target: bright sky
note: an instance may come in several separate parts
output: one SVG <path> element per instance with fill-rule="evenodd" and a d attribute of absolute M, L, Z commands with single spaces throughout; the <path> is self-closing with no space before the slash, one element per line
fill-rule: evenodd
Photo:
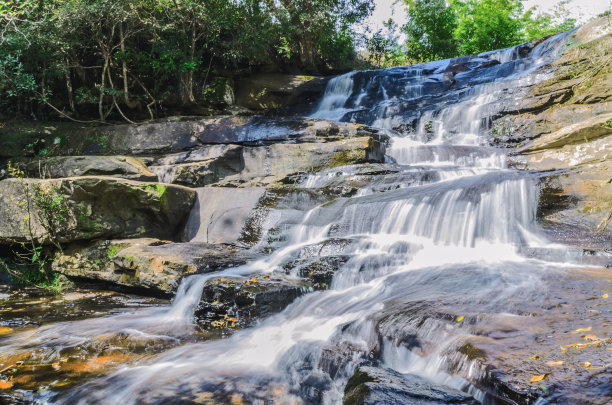
<path fill-rule="evenodd" d="M 399 25 L 403 25 L 407 19 L 403 0 L 372 0 L 377 4 L 373 14 L 365 24 L 374 32 L 383 26 L 383 22 L 392 17 Z M 570 10 L 571 16 L 581 22 L 583 22 L 595 16 L 608 10 L 612 9 L 612 0 L 573 0 L 565 7 Z M 541 11 L 550 12 L 553 8 L 561 0 L 524 0 L 524 6 L 525 10 L 537 5 Z"/>

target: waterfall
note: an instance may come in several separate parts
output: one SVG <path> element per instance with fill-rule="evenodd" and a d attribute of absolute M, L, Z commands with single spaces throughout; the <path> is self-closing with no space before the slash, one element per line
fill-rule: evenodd
<path fill-rule="evenodd" d="M 511 88 L 547 77 L 537 69 L 554 58 L 568 36 L 563 33 L 544 42 L 523 56 L 519 47 L 478 55 L 468 63 L 486 65 L 477 75 L 468 68 L 453 75 L 457 88 L 444 84 L 455 61 L 449 60 L 377 71 L 354 72 L 333 78 L 311 116 L 366 124 L 395 131 L 387 154 L 397 165 L 396 171 L 364 182 L 356 193 L 299 213 L 299 220 L 281 227 L 283 245 L 269 255 L 241 266 L 206 275 L 185 277 L 171 306 L 46 327 L 32 332 L 28 338 L 48 344 L 75 345 L 99 335 L 120 331 L 133 335 L 141 333 L 179 340 L 192 332 L 193 312 L 206 282 L 213 277 L 246 277 L 258 272 L 270 274 L 297 257 L 303 248 L 334 238 L 350 242 L 343 253 L 348 259 L 334 276 L 329 290 L 312 292 L 297 299 L 283 311 L 225 339 L 180 344 L 137 365 L 124 365 L 110 375 L 96 378 L 53 399 L 60 403 L 165 403 L 168 398 L 192 398 L 204 392 L 237 393 L 251 401 L 341 404 L 344 386 L 358 365 L 377 355 L 380 363 L 401 373 L 420 375 L 458 389 L 466 389 L 482 402 L 486 395 L 470 385 L 484 375 L 477 363 L 463 359 L 463 365 L 454 369 L 449 366 L 456 359 L 458 343 L 472 330 L 435 314 L 444 310 L 451 314 L 483 313 L 494 314 L 513 312 L 512 297 L 536 292 L 543 273 L 562 264 L 523 256 L 520 249 L 545 241 L 536 224 L 537 190 L 536 180 L 507 167 L 505 152 L 486 146 L 483 138 L 489 121 L 505 104 L 516 101 Z M 296 188 L 315 189 L 343 183 L 356 175 L 347 167 L 332 169 L 301 179 Z M 206 211 L 204 193 L 198 190 L 202 207 L 191 217 L 187 232 L 193 241 L 209 242 L 207 225 L 213 224 L 216 214 Z M 420 349 L 403 346 L 401 337 L 410 335 L 424 342 Z M 226 191 L 219 190 L 216 198 L 227 199 Z M 228 201 L 228 212 L 239 202 Z"/>

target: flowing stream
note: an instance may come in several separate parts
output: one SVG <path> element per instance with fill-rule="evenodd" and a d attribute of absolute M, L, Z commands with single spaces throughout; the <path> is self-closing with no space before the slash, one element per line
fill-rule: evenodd
<path fill-rule="evenodd" d="M 470 393 L 481 402 L 493 401 L 491 395 L 473 385 L 485 374 L 478 362 L 461 355 L 456 348 L 473 332 L 466 320 L 479 314 L 512 316 L 517 300 L 538 300 L 538 288 L 544 276 L 561 270 L 567 249 L 549 244 L 536 225 L 538 191 L 536 178 L 507 167 L 505 151 L 485 146 L 489 119 L 522 94 L 512 90 L 546 78 L 547 72 L 539 68 L 556 57 L 568 39 L 564 33 L 520 54 L 519 47 L 480 55 L 469 62 L 474 66 L 495 60 L 479 73 L 472 70 L 455 74 L 456 90 L 443 91 L 444 73 L 453 60 L 378 71 L 355 72 L 333 78 L 312 117 L 363 123 L 388 130 L 391 135 L 387 165 L 395 170 L 372 177 L 353 195 L 315 206 L 282 226 L 282 240 L 270 256 L 222 272 L 185 278 L 171 306 L 148 308 L 112 316 L 50 325 L 29 332 L 29 344 L 50 347 L 77 346 L 94 337 L 110 333 L 122 333 L 135 338 L 174 340 L 181 343 L 155 356 L 122 368 L 58 395 L 51 393 L 38 395 L 37 401 L 84 404 L 176 403 L 209 392 L 237 393 L 248 401 L 271 401 L 277 403 L 341 403 L 345 384 L 359 364 L 372 360 L 402 373 L 415 374 Z M 335 274 L 329 290 L 307 293 L 281 312 L 225 339 L 186 343 L 180 339 L 193 333 L 193 314 L 206 281 L 213 277 L 239 277 L 278 271 L 306 247 L 332 240 L 347 241 L 341 253 L 348 258 Z M 315 189 L 342 182 L 356 175 L 348 168 L 336 168 L 301 179 L 298 188 Z M 287 214 L 278 212 L 266 227 L 269 232 Z M 525 251 L 547 247 L 543 254 L 525 255 Z M 4 345 L 10 350 L 18 350 L 21 340 Z"/>

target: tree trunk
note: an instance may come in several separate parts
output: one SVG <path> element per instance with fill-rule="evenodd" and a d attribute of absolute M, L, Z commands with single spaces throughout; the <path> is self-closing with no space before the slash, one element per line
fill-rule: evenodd
<path fill-rule="evenodd" d="M 181 84 L 181 101 L 183 105 L 188 105 L 195 104 L 195 97 L 193 93 L 193 69 L 190 67 L 188 72 L 182 72 L 180 76 Z M 190 63 L 193 63 L 195 59 L 195 55 L 196 37 L 195 28 L 192 31 L 192 36 L 188 59 Z"/>
<path fill-rule="evenodd" d="M 69 62 L 67 58 L 65 60 L 64 74 L 65 73 L 66 86 L 68 95 L 68 99 L 70 107 L 73 113 L 78 117 L 74 100 L 73 91 L 73 87 L 70 72 Z"/>
<path fill-rule="evenodd" d="M 124 90 L 124 99 L 125 103 L 130 109 L 139 108 L 142 106 L 139 100 L 130 100 L 128 89 L 129 89 L 128 82 L 128 74 L 127 63 L 125 59 L 125 38 L 123 28 L 123 23 L 120 23 L 120 46 L 122 54 L 122 70 Z"/>
<path fill-rule="evenodd" d="M 317 71 L 315 58 L 316 54 L 314 43 L 311 32 L 306 31 L 302 34 L 299 39 L 300 53 L 300 61 L 302 65 L 307 69 L 312 72 L 316 72 Z"/>

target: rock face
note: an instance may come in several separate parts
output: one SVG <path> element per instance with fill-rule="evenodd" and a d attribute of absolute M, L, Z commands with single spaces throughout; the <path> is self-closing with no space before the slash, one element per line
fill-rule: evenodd
<path fill-rule="evenodd" d="M 284 74 L 259 74 L 241 80 L 237 83 L 236 104 L 254 110 L 262 110 L 290 106 L 303 103 L 313 99 L 318 99 L 323 93 L 327 80 L 324 78 Z"/>
<path fill-rule="evenodd" d="M 546 209 L 542 210 L 543 219 L 555 223 L 581 227 L 592 232 L 612 233 L 610 222 L 612 218 L 612 88 L 612 56 L 608 50 L 612 41 L 612 29 L 606 17 L 590 22 L 576 31 L 575 38 L 576 44 L 552 64 L 553 75 L 551 79 L 530 88 L 526 96 L 512 114 L 498 120 L 493 127 L 495 138 L 502 142 L 522 145 L 512 160 L 516 165 L 529 170 L 550 171 L 551 175 L 544 180 L 542 200 L 547 203 Z M 560 202 L 554 208 L 552 201 Z"/>
<path fill-rule="evenodd" d="M 317 171 L 326 168 L 355 163 L 384 162 L 384 145 L 370 137 L 359 137 L 332 142 L 317 143 L 273 144 L 268 146 L 250 147 L 234 145 L 210 146 L 193 151 L 165 157 L 157 161 L 151 169 L 157 173 L 163 182 L 198 187 L 207 185 L 230 186 L 263 186 L 282 181 L 292 174 Z"/>
<path fill-rule="evenodd" d="M 413 405 L 455 404 L 474 405 L 478 403 L 470 396 L 460 391 L 438 384 L 433 383 L 417 376 L 401 374 L 390 369 L 365 366 L 357 369 L 346 385 L 343 401 L 343 405 L 385 405 L 406 404 Z"/>
<path fill-rule="evenodd" d="M 54 270 L 72 278 L 101 282 L 137 289 L 151 294 L 172 295 L 178 287 L 180 281 L 183 277 L 199 272 L 212 271 L 245 263 L 249 257 L 229 246 L 185 243 L 172 243 L 151 238 L 99 241 L 90 244 L 73 244 L 57 255 L 53 263 Z"/>
<path fill-rule="evenodd" d="M 109 177 L 72 177 L 48 180 L 24 179 L 5 179 L 0 182 L 0 187 L 3 191 L 0 197 L 0 242 L 7 243 L 26 241 L 31 237 L 43 241 L 49 241 L 50 237 L 49 230 L 55 233 L 55 239 L 60 242 L 110 237 L 157 237 L 165 239 L 176 239 L 182 232 L 182 227 L 196 198 L 196 192 L 185 187 L 137 182 Z M 58 201 L 59 209 L 41 208 L 41 197 L 45 206 L 49 206 L 50 201 Z M 50 213 L 54 218 L 46 218 L 46 213 Z"/>
<path fill-rule="evenodd" d="M 37 160 L 33 160 L 23 165 L 26 174 L 30 177 L 53 178 L 58 178 L 82 176 L 108 176 L 117 177 L 140 181 L 158 181 L 157 175 L 149 170 L 142 160 L 134 157 L 118 156 L 60 156 Z"/>
<path fill-rule="evenodd" d="M 195 314 L 199 321 L 204 327 L 213 328 L 231 328 L 248 326 L 258 319 L 281 311 L 296 298 L 309 291 L 309 284 L 299 280 L 288 280 L 276 276 L 272 277 L 268 275 L 248 278 L 218 278 L 210 280 L 204 288 L 201 300 Z"/>

